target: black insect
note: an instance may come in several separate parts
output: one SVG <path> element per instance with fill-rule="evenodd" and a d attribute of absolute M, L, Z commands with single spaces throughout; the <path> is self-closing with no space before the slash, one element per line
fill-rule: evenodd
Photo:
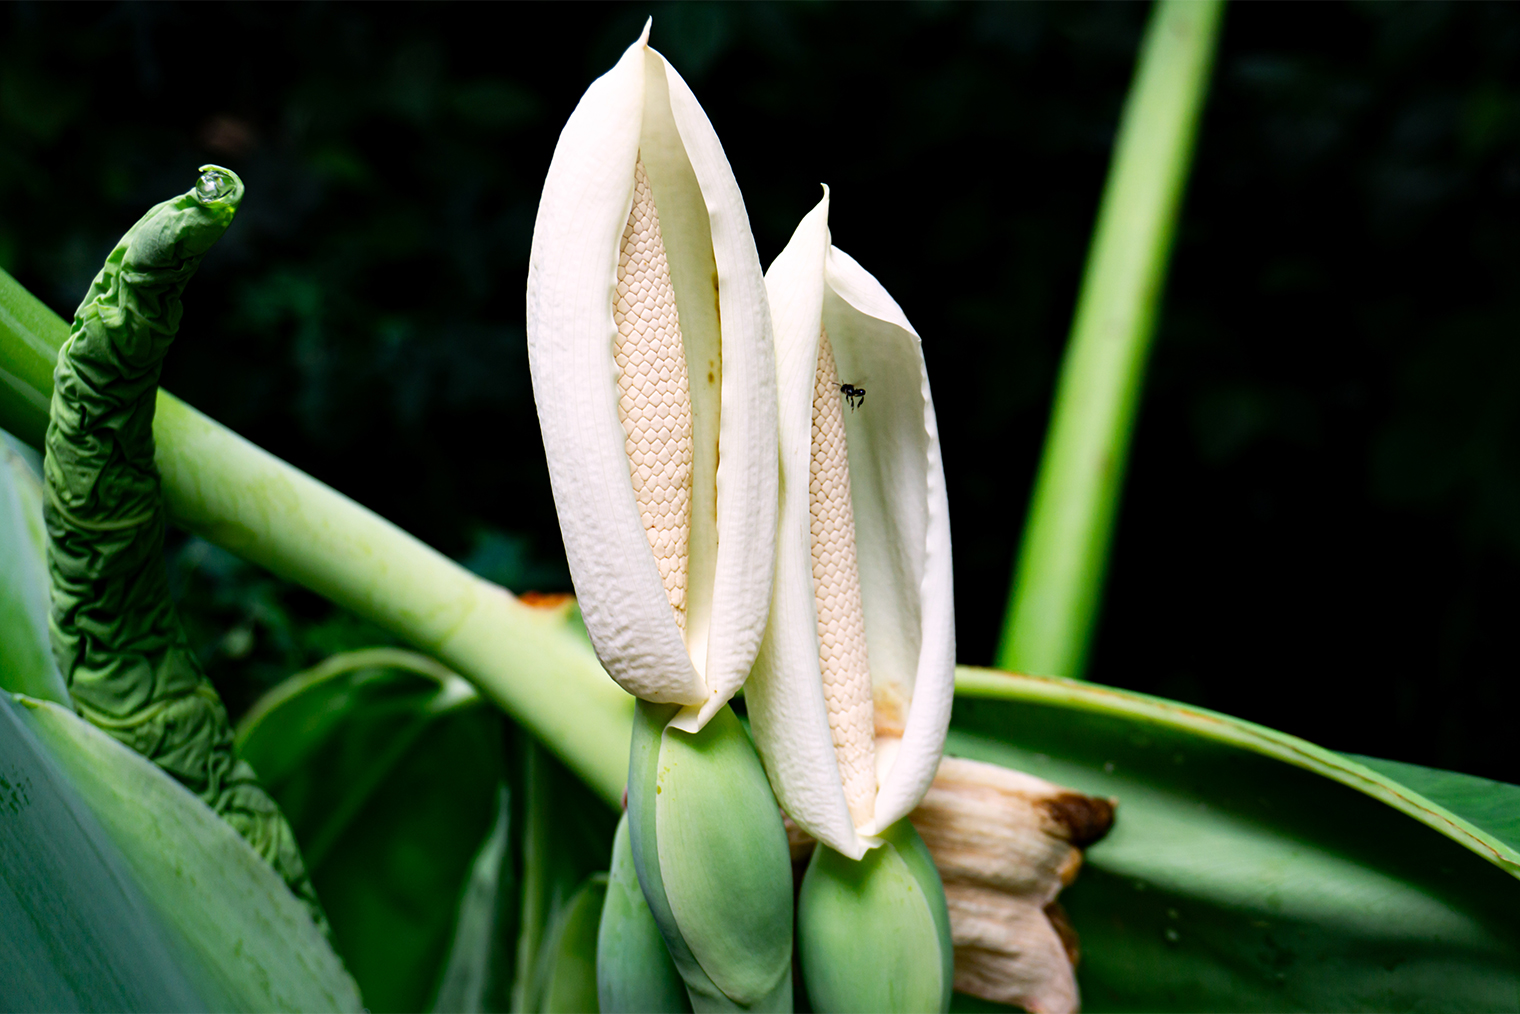
<path fill-rule="evenodd" d="M 861 406 L 864 402 L 866 394 L 866 389 L 845 382 L 840 388 L 842 394 L 852 411 Z"/>

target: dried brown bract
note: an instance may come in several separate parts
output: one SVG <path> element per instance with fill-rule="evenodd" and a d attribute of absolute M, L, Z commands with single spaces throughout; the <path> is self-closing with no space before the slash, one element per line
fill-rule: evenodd
<path fill-rule="evenodd" d="M 1022 1006 L 1035 1014 L 1062 1014 L 1080 1009 L 1074 971 L 1078 954 L 1077 937 L 1054 898 L 1075 877 L 1082 863 L 1082 849 L 1105 835 L 1113 823 L 1116 801 L 1087 796 L 1010 768 L 945 756 L 930 789 L 911 819 L 933 855 L 944 883 L 955 950 L 955 989 L 994 1001 Z"/>

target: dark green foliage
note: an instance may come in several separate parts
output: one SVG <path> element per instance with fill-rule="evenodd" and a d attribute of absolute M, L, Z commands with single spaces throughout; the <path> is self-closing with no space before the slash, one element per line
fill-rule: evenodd
<path fill-rule="evenodd" d="M 334 941 L 372 1011 L 423 1010 L 432 1000 L 453 933 L 456 912 L 474 857 L 491 826 L 492 803 L 505 776 L 501 718 L 463 680 L 418 655 L 384 650 L 338 656 L 313 672 L 292 678 L 250 713 L 238 735 L 239 756 L 256 767 L 290 821 L 332 922 Z"/>
<path fill-rule="evenodd" d="M 534 1012 L 593 1010 L 596 997 L 595 957 L 598 925 L 618 816 L 546 751 L 531 742 L 525 748 L 526 808 L 522 843 L 521 916 L 511 1009 Z"/>
<path fill-rule="evenodd" d="M 947 753 L 1007 765 L 1084 792 L 1120 800 L 1113 832 L 1089 850 L 1081 876 L 1060 898 L 1081 937 L 1083 958 L 1078 971 L 1084 1010 L 1513 1010 L 1520 995 L 1520 933 L 1514 917 L 1520 898 L 1513 848 L 1505 869 L 1381 801 L 1261 750 L 1276 734 L 1205 712 L 1190 728 L 1179 706 L 1077 685 L 1061 704 L 1011 685 L 994 700 L 983 689 L 958 696 Z M 1421 803 L 1413 790 L 1401 787 L 1400 794 Z"/>
<path fill-rule="evenodd" d="M 183 313 L 181 294 L 205 254 L 230 223 L 244 191 L 240 179 L 215 167 L 205 167 L 195 189 L 152 208 L 122 237 L 81 303 L 68 339 L 59 354 L 46 442 L 44 504 L 52 594 L 50 624 L 53 653 L 75 705 L 84 717 L 174 776 L 233 826 L 270 862 L 323 926 L 323 917 L 290 829 L 248 765 L 233 757 L 231 728 L 225 710 L 186 640 L 170 595 L 163 560 L 165 514 L 154 456 L 152 427 L 159 374 Z"/>
<path fill-rule="evenodd" d="M 356 649 L 395 645 L 395 639 L 373 624 L 365 622 L 312 593 L 198 537 L 186 536 L 171 528 L 167 560 L 170 588 L 191 645 L 235 721 L 263 694 L 293 674 L 314 667 L 331 656 Z"/>
<path fill-rule="evenodd" d="M 586 879 L 607 867 L 616 816 L 562 765 L 529 741 L 460 678 L 423 656 L 390 648 L 345 653 L 285 682 L 256 704 L 239 728 L 238 751 L 260 771 L 294 828 L 332 922 L 335 942 L 373 1011 L 549 1009 L 583 978 L 575 968 L 593 962 L 600 895 L 588 902 Z"/>

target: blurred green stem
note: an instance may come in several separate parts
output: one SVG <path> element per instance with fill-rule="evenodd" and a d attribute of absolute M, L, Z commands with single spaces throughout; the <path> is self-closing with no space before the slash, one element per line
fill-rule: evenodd
<path fill-rule="evenodd" d="M 605 675 L 590 646 L 567 617 L 568 608 L 534 608 L 472 573 L 370 511 L 235 434 L 160 389 L 154 425 L 157 464 L 170 520 L 180 527 L 303 586 L 391 632 L 465 676 L 542 741 L 612 806 L 618 804 L 626 781 L 633 700 Z M 54 362 L 69 327 L 6 273 L 0 270 L 0 426 L 38 447 L 46 428 Z"/>
<path fill-rule="evenodd" d="M 1222 13 L 1222 0 L 1162 0 L 1153 10 L 1122 119 L 1096 225 L 1040 467 L 1021 544 L 996 664 L 1001 668 L 1037 675 L 1082 676 L 1098 607 L 1147 355 L 1149 350 Z"/>

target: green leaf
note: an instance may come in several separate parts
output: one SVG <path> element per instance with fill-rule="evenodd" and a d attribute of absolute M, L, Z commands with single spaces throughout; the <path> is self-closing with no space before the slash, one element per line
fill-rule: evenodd
<path fill-rule="evenodd" d="M 59 349 L 68 336 L 70 326 L 7 273 L 0 269 L 0 407 L 0 426 L 34 447 L 41 448 L 48 422 L 53 370 Z"/>
<path fill-rule="evenodd" d="M 1351 759 L 1412 789 L 1444 807 L 1515 851 L 1520 852 L 1520 787 L 1462 773 L 1433 769 L 1400 762 L 1347 754 Z"/>
<path fill-rule="evenodd" d="M 180 784 L 149 761 L 58 705 L 23 698 L 21 713 L 32 733 L 46 748 L 123 857 L 129 876 L 179 944 L 181 970 L 212 1009 L 315 1011 L 360 1009 L 360 1000 L 353 983 L 302 905 L 272 868 L 233 829 Z"/>
<path fill-rule="evenodd" d="M 1514 1010 L 1520 999 L 1520 853 L 1501 839 L 1385 774 L 1287 735 L 1197 708 L 1070 680 L 1016 676 L 962 668 L 947 753 L 1010 766 L 1087 793 L 1119 799 L 1116 828 L 1088 852 L 1084 872 L 1061 898 L 1083 940 L 1079 977 L 1085 1010 Z"/>
<path fill-rule="evenodd" d="M 86 1010 L 165 1011 L 198 1010 L 219 1006 L 202 996 L 183 967 L 188 956 L 183 943 L 164 925 L 153 902 L 144 895 L 126 859 L 21 715 L 22 710 L 8 694 L 0 698 L 0 1008 L 7 1010 Z"/>
<path fill-rule="evenodd" d="M 48 583 L 44 559 L 45 543 L 42 516 L 42 489 L 40 480 L 27 461 L 9 444 L 9 436 L 0 431 L 0 689 L 52 701 L 72 709 L 72 702 L 53 658 L 47 626 Z"/>
<path fill-rule="evenodd" d="M 596 969 L 598 925 L 607 890 L 608 879 L 606 873 L 595 873 L 588 877 L 559 911 L 546 937 L 547 971 L 540 1010 L 547 1014 L 595 1014 L 599 1011 Z"/>
<path fill-rule="evenodd" d="M 618 817 L 565 767 L 533 740 L 524 744 L 524 777 L 526 796 L 522 850 L 522 893 L 519 938 L 511 1010 L 534 1012 L 566 1009 L 563 1003 L 590 1003 L 582 1009 L 596 1011 L 595 961 L 597 928 L 606 887 L 605 877 Z M 585 980 L 572 988 L 571 979 L 581 974 L 576 969 L 585 970 Z M 587 892 L 595 890 L 594 904 Z"/>
<path fill-rule="evenodd" d="M 495 824 L 472 864 L 470 878 L 458 908 L 453 939 L 433 1008 L 441 1014 L 468 1014 L 507 1009 L 515 951 L 518 895 L 511 833 L 514 829 L 511 791 L 504 785 L 499 787 Z"/>
<path fill-rule="evenodd" d="M 501 717 L 466 682 L 428 658 L 393 648 L 343 654 L 276 687 L 249 712 L 238 732 L 239 753 L 257 768 L 292 825 L 332 924 L 335 941 L 372 1011 L 426 1009 L 434 999 L 455 929 L 456 915 L 479 847 L 488 834 L 505 765 Z"/>

